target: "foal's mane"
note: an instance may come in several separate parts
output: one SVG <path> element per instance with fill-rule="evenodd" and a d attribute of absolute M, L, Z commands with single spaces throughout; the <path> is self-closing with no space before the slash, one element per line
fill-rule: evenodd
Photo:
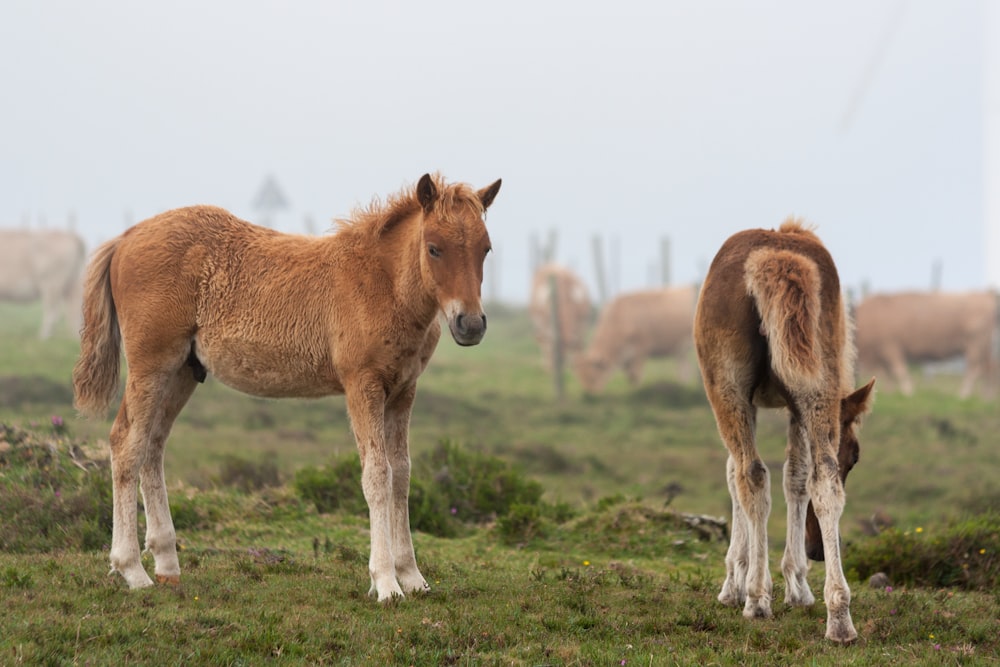
<path fill-rule="evenodd" d="M 397 193 L 389 195 L 383 200 L 377 196 L 366 206 L 359 206 L 353 209 L 349 218 L 335 218 L 335 229 L 339 232 L 350 230 L 360 234 L 366 234 L 376 239 L 405 219 L 419 212 L 421 208 L 415 185 L 406 186 Z M 431 176 L 438 193 L 434 206 L 434 211 L 446 218 L 453 218 L 452 212 L 459 208 L 466 208 L 476 215 L 481 217 L 485 210 L 476 191 L 465 183 L 447 184 L 440 173 L 436 173 Z"/>

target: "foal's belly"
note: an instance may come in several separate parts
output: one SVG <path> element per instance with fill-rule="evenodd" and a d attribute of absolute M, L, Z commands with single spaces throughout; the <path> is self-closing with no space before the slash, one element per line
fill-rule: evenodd
<path fill-rule="evenodd" d="M 343 393 L 343 387 L 333 368 L 329 353 L 321 350 L 299 350 L 279 345 L 269 345 L 258 342 L 231 339 L 227 340 L 205 339 L 195 339 L 195 354 L 209 373 L 228 386 L 250 395 L 272 398 L 295 397 L 317 397 Z"/>

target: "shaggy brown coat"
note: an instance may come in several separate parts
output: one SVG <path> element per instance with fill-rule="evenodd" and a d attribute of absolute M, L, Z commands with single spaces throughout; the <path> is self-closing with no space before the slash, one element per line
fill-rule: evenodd
<path fill-rule="evenodd" d="M 163 478 L 164 447 L 173 422 L 206 373 L 247 394 L 269 397 L 314 397 L 344 393 L 362 464 L 362 485 L 371 521 L 370 592 L 381 600 L 428 588 L 415 562 L 408 516 L 410 470 L 408 427 L 418 379 L 440 339 L 439 313 L 444 313 L 454 340 L 461 345 L 476 345 L 487 331 L 480 296 L 484 260 L 491 243 L 482 217 L 500 188 L 500 181 L 478 191 L 462 184 L 447 185 L 440 176 L 424 175 L 415 187 L 358 211 L 331 236 L 317 237 L 288 235 L 247 223 L 218 208 L 201 206 L 170 211 L 138 224 L 97 249 L 87 273 L 81 355 L 73 372 L 77 408 L 87 414 L 102 414 L 117 393 L 121 347 L 129 367 L 124 396 L 110 433 L 114 503 L 111 566 L 132 588 L 153 585 L 141 562 L 136 530 L 136 482 L 140 483 L 147 520 L 145 547 L 153 554 L 158 581 L 179 582 L 176 541 Z"/>
<path fill-rule="evenodd" d="M 728 452 L 727 479 L 733 510 L 731 543 L 726 558 L 726 577 L 719 598 L 724 604 L 743 607 L 744 617 L 770 617 L 772 582 L 768 568 L 766 524 L 770 509 L 770 475 L 755 446 L 757 407 L 787 407 L 789 423 L 783 486 L 788 510 L 788 534 L 781 566 L 785 581 L 785 602 L 794 605 L 811 605 L 815 601 L 807 582 L 807 551 L 827 561 L 824 594 L 827 610 L 826 637 L 845 644 L 857 638 L 850 614 L 850 591 L 843 574 L 840 555 L 839 521 L 845 503 L 844 480 L 858 458 L 859 448 L 855 433 L 859 419 L 869 408 L 873 381 L 853 392 L 853 350 L 849 320 L 841 299 L 839 280 L 834 262 L 815 234 L 789 219 L 777 231 L 757 229 L 739 232 L 728 239 L 716 255 L 702 289 L 695 318 L 694 337 L 705 388 Z M 807 501 L 815 511 L 816 522 L 807 534 Z"/>

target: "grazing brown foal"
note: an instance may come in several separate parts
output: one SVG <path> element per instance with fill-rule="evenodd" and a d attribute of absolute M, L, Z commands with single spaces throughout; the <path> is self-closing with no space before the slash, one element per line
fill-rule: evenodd
<path fill-rule="evenodd" d="M 133 588 L 153 585 L 141 563 L 137 534 L 137 481 L 140 485 L 147 519 L 145 546 L 153 555 L 157 580 L 177 583 L 180 573 L 163 472 L 164 447 L 172 424 L 200 381 L 210 374 L 239 391 L 262 397 L 315 397 L 344 393 L 362 464 L 362 486 L 371 516 L 370 592 L 381 600 L 429 588 L 415 563 L 408 513 L 410 470 L 408 428 L 418 380 L 440 339 L 439 313 L 443 313 L 456 343 L 475 346 L 484 337 L 487 322 L 480 298 L 484 259 L 491 246 L 483 216 L 500 188 L 500 180 L 478 191 L 464 184 L 446 184 L 440 176 L 424 175 L 416 185 L 356 213 L 331 236 L 311 237 L 285 234 L 247 223 L 218 208 L 202 206 L 172 210 L 136 225 L 97 249 L 86 277 L 81 355 L 73 372 L 77 407 L 83 413 L 102 414 L 117 394 L 121 347 L 129 367 L 125 392 L 110 435 L 114 500 L 111 566 Z"/>
<path fill-rule="evenodd" d="M 858 457 L 859 447 L 855 432 L 862 415 L 869 410 L 874 380 L 854 392 L 854 352 L 851 326 L 842 298 L 835 263 L 816 235 L 794 220 L 787 220 L 778 231 L 758 229 L 740 232 L 727 239 L 713 261 L 701 291 L 695 319 L 694 336 L 706 392 L 715 414 L 720 434 L 728 449 L 727 480 L 733 507 L 731 543 L 726 558 L 726 578 L 718 599 L 730 606 L 743 606 L 746 618 L 771 616 L 772 581 L 768 567 L 766 524 L 771 509 L 769 473 L 755 446 L 756 409 L 787 407 L 789 422 L 783 485 L 787 506 L 787 540 L 781 567 L 786 584 L 785 603 L 810 606 L 815 601 L 807 582 L 806 516 L 809 501 L 818 520 L 809 531 L 809 555 L 826 561 L 824 596 L 828 612 L 826 638 L 849 644 L 858 637 L 850 616 L 850 591 L 843 572 L 840 554 L 839 522 L 845 502 L 844 479 Z"/>

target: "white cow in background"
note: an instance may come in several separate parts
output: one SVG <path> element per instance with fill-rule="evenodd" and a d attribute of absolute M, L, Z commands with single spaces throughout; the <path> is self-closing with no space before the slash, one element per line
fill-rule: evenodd
<path fill-rule="evenodd" d="M 914 388 L 907 366 L 911 363 L 947 360 L 954 357 L 965 357 L 965 375 L 959 392 L 962 399 L 970 396 L 978 379 L 983 379 L 989 393 L 995 391 L 997 382 L 997 362 L 994 351 L 998 335 L 1000 295 L 987 291 L 958 293 L 938 292 L 903 292 L 868 296 L 858 304 L 855 315 L 858 364 L 863 373 L 884 374 L 892 378 L 904 395 L 912 395 Z"/>
<path fill-rule="evenodd" d="M 0 229 L 0 301 L 23 303 L 41 302 L 43 314 L 39 337 L 44 340 L 51 335 L 56 322 L 63 317 L 74 334 L 78 333 L 81 319 L 82 274 L 86 261 L 86 249 L 83 240 L 73 232 L 61 230 Z"/>
<path fill-rule="evenodd" d="M 541 350 L 546 369 L 551 372 L 554 368 L 555 346 L 559 345 L 571 365 L 584 349 L 587 331 L 592 315 L 592 307 L 588 291 L 582 280 L 569 269 L 551 262 L 538 268 L 534 274 L 529 304 L 529 311 L 536 340 Z M 558 314 L 558 342 L 553 319 L 553 301 L 555 297 L 555 310 Z"/>
<path fill-rule="evenodd" d="M 694 284 L 623 293 L 610 302 L 601 312 L 595 331 L 584 354 L 579 357 L 575 369 L 586 392 L 592 394 L 600 393 L 611 376 L 618 368 L 623 368 L 630 385 L 634 388 L 639 385 L 644 364 L 650 358 L 676 358 L 678 378 L 685 383 L 693 373 L 692 351 L 694 314 L 699 290 Z"/>

